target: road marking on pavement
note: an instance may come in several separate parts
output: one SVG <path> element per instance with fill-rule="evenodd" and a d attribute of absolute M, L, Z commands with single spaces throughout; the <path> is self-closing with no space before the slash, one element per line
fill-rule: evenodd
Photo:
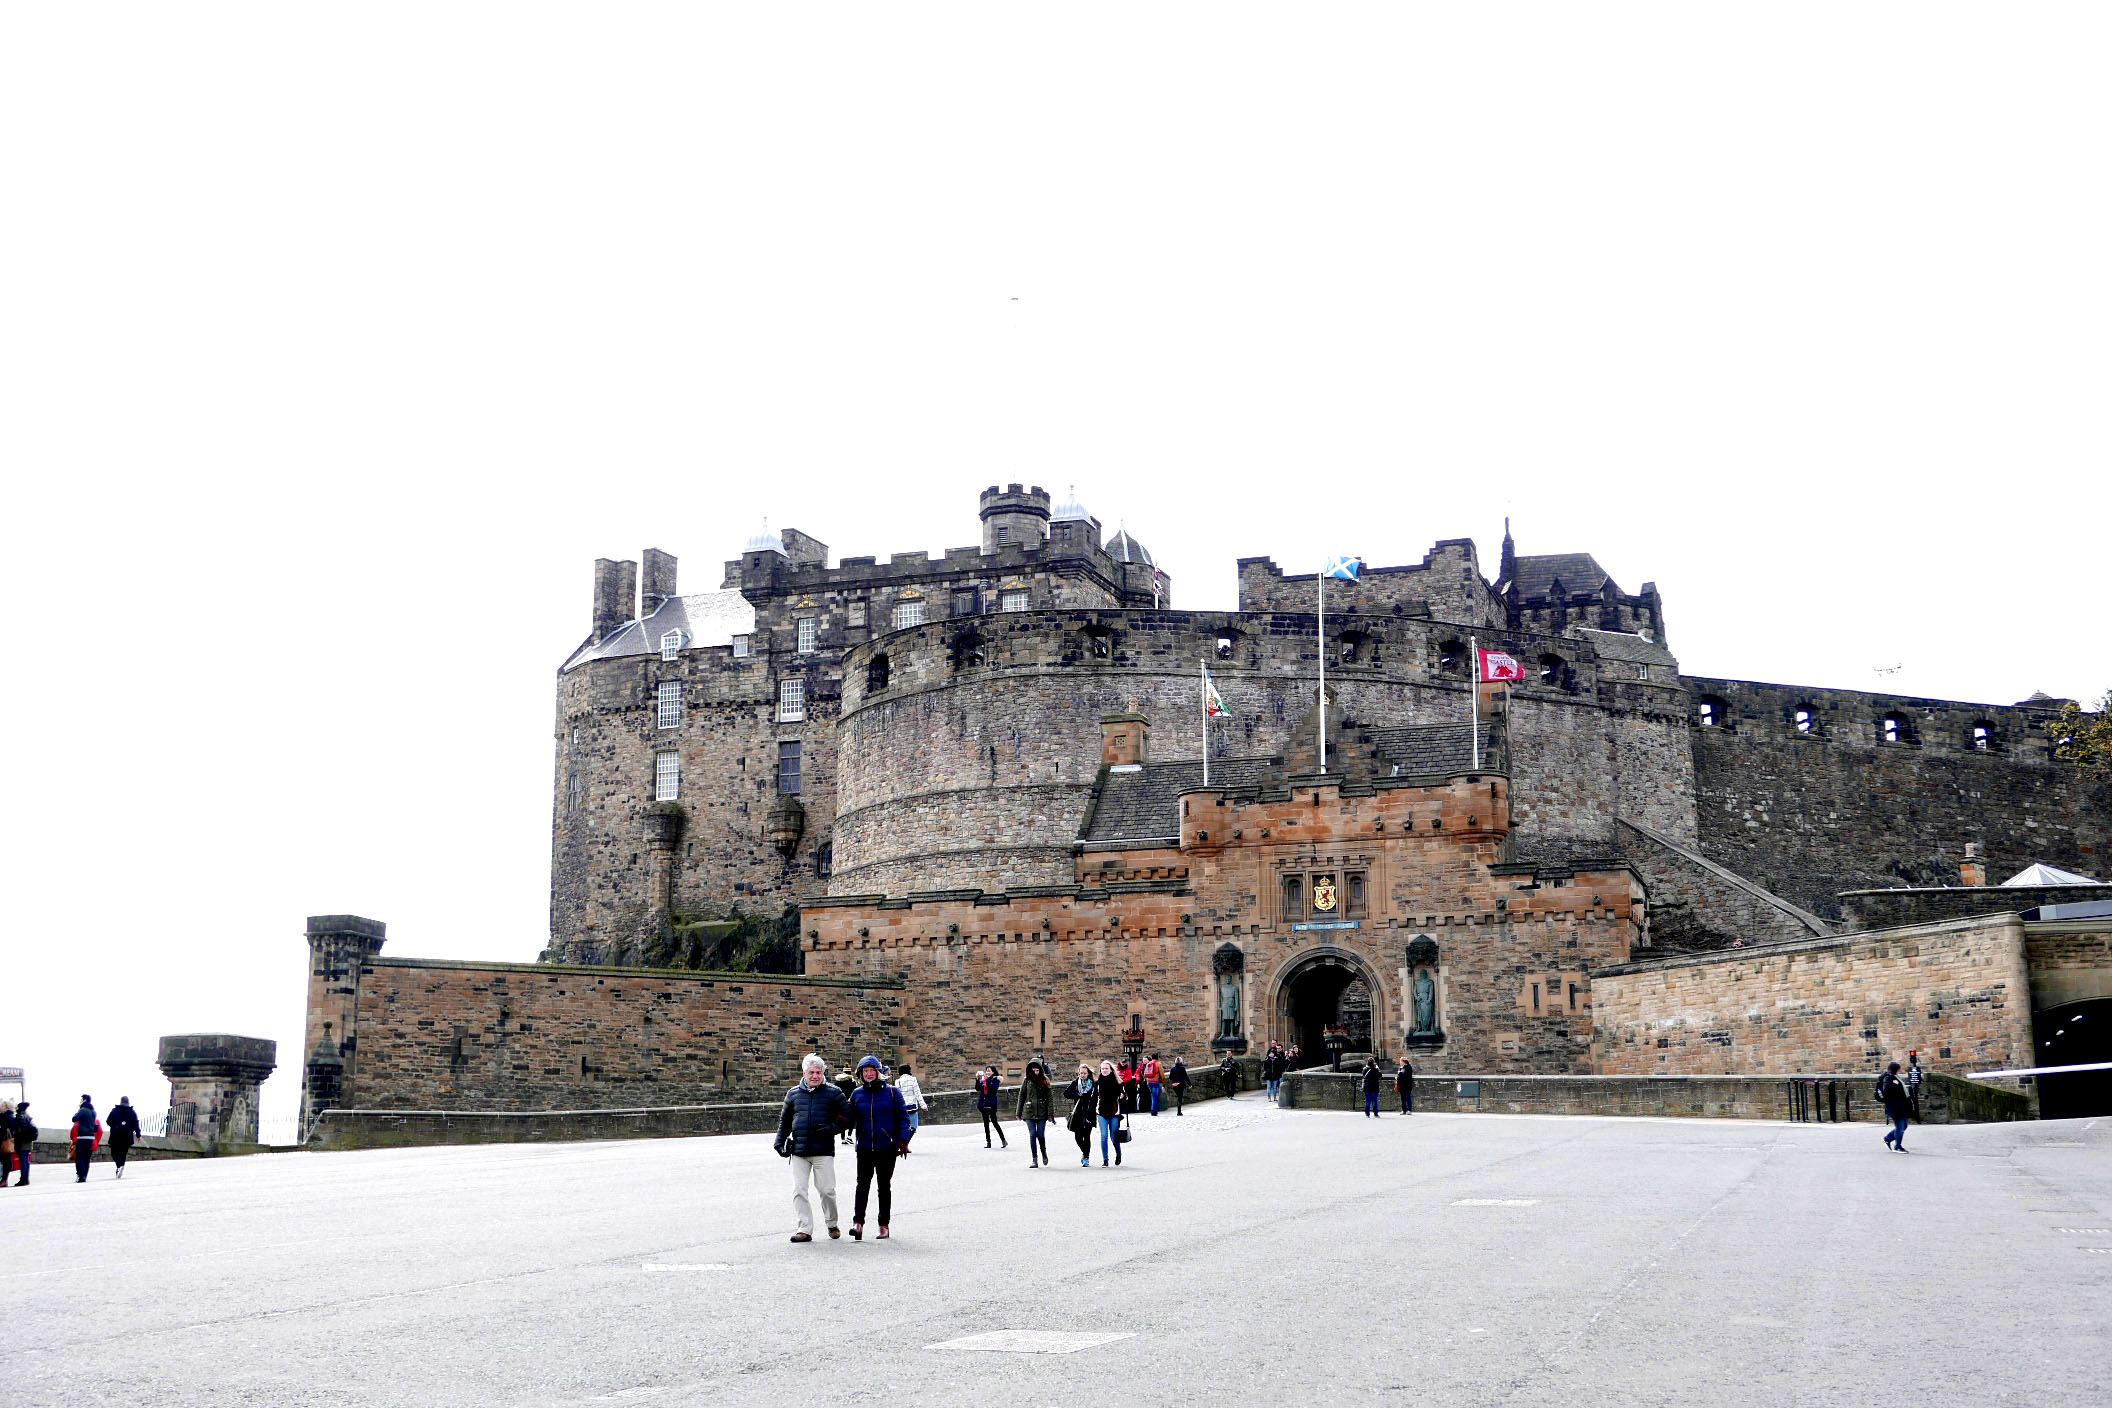
<path fill-rule="evenodd" d="M 648 1273 L 693 1272 L 710 1272 L 729 1271 L 735 1268 L 730 1263 L 652 1263 L 643 1263 L 642 1270 Z"/>
<path fill-rule="evenodd" d="M 1457 1207 L 1520 1207 L 1537 1205 L 1541 1199 L 1513 1199 L 1469 1198 L 1454 1201 L 1450 1206 Z"/>
<path fill-rule="evenodd" d="M 1133 1337 L 1131 1332 L 1069 1332 L 1015 1329 L 991 1331 L 925 1346 L 930 1350 L 963 1349 L 1023 1353 L 1071 1353 Z"/>
<path fill-rule="evenodd" d="M 606 1394 L 598 1395 L 582 1401 L 587 1402 L 605 1402 L 632 1401 L 657 1396 L 667 1391 L 666 1387 L 634 1387 Z"/>
<path fill-rule="evenodd" d="M 2078 1249 L 2088 1254 L 2101 1254 L 2112 1255 L 2112 1247 L 2090 1247 Z"/>
<path fill-rule="evenodd" d="M 2090 1227 L 2058 1227 L 2056 1231 L 2063 1234 L 2074 1235 L 2112 1235 L 2112 1228 Z"/>

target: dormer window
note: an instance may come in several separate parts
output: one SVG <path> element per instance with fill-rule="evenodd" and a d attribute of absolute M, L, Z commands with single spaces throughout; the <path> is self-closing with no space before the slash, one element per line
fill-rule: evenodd
<path fill-rule="evenodd" d="M 811 654 L 816 652 L 818 637 L 818 621 L 812 617 L 800 617 L 796 623 L 796 648 L 798 654 Z"/>
<path fill-rule="evenodd" d="M 682 687 L 679 682 L 667 681 L 658 684 L 656 690 L 656 706 L 657 726 L 662 729 L 677 728 L 682 720 Z"/>
<path fill-rule="evenodd" d="M 677 660 L 684 643 L 683 634 L 678 630 L 668 632 L 662 635 L 659 642 L 660 653 L 663 661 L 672 662 Z"/>

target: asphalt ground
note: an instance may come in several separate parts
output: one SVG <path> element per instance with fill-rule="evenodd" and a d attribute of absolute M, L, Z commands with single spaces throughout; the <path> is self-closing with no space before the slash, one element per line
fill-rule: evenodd
<path fill-rule="evenodd" d="M 1912 1129 L 1906 1156 L 1882 1149 L 1878 1127 L 1646 1119 L 1277 1111 L 1254 1094 L 1140 1121 L 1125 1167 L 1079 1169 L 1069 1137 L 1052 1130 L 1056 1167 L 1030 1171 L 1018 1124 L 1010 1151 L 986 1151 L 976 1128 L 927 1127 L 898 1175 L 892 1240 L 793 1245 L 788 1176 L 765 1136 L 263 1156 L 136 1165 L 121 1182 L 100 1165 L 84 1187 L 59 1165 L 0 1195 L 1 1397 L 10 1407 L 100 1401 L 179 1405 L 967 1404 L 2093 1404 L 2112 1398 L 2112 1120 Z M 847 1224 L 852 1159 L 838 1159 Z"/>

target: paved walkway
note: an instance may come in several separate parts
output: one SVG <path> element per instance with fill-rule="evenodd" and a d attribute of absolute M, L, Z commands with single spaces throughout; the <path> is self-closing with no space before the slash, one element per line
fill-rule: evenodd
<path fill-rule="evenodd" d="M 120 1183 L 101 1167 L 83 1188 L 60 1166 L 0 1195 L 0 1281 L 8 1403 L 551 1405 L 737 1403 L 1025 1404 L 1127 1408 L 1141 1404 L 2075 1404 L 2104 1401 L 2112 1374 L 2112 1120 L 1912 1130 L 1907 1157 L 1882 1150 L 1877 1127 L 1469 1115 L 1392 1118 L 1275 1110 L 1254 1096 L 1143 1121 L 1127 1168 L 1080 1170 L 1056 1137 L 1057 1168 L 1029 1172 L 1022 1144 L 989 1153 L 970 1127 L 927 1128 L 899 1178 L 894 1241 L 792 1246 L 787 1180 L 765 1137 L 316 1154 L 139 1165 Z"/>

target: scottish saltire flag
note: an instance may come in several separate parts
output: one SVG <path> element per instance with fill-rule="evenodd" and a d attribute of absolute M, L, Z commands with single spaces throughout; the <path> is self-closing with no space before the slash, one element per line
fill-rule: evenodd
<path fill-rule="evenodd" d="M 1364 561 L 1359 556 L 1329 556 L 1325 562 L 1321 575 L 1325 577 L 1358 582 Z"/>
<path fill-rule="evenodd" d="M 1226 715 L 1227 710 L 1211 676 L 1206 671 L 1204 675 L 1204 702 L 1206 718 L 1213 718 Z"/>

